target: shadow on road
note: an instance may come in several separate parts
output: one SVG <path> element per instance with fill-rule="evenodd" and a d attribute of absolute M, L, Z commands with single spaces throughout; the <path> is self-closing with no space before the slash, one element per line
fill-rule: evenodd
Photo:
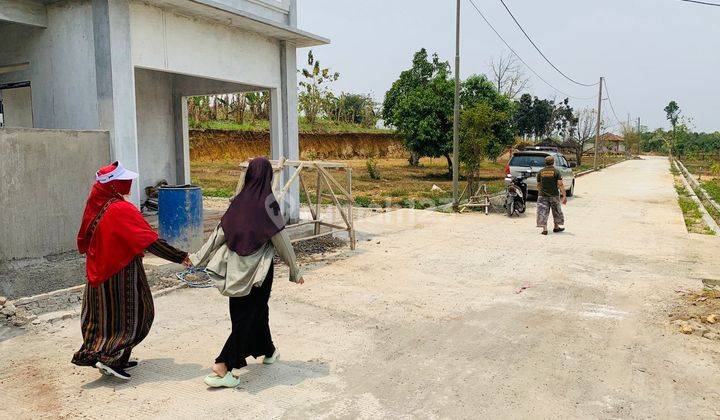
<path fill-rule="evenodd" d="M 241 382 L 236 389 L 240 391 L 245 391 L 252 394 L 256 394 L 273 387 L 280 386 L 285 386 L 292 387 L 297 385 L 308 379 L 324 377 L 329 375 L 329 367 L 327 363 L 318 361 L 285 361 L 281 360 L 274 364 L 269 366 L 260 363 L 252 364 L 238 371 Z"/>
<path fill-rule="evenodd" d="M 82 386 L 83 389 L 92 389 L 106 387 L 116 388 L 135 387 L 147 383 L 170 381 L 177 382 L 194 379 L 201 380 L 210 370 L 197 364 L 192 363 L 184 364 L 177 364 L 174 359 L 166 358 L 156 359 L 141 360 L 136 368 L 128 371 L 132 377 L 128 382 L 114 377 L 102 376 L 97 379 Z"/>

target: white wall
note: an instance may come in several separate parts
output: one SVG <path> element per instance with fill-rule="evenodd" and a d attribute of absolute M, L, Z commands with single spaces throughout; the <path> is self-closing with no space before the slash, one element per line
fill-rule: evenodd
<path fill-rule="evenodd" d="M 288 24 L 288 14 L 290 6 L 290 0 L 214 0 L 218 3 L 223 4 L 235 9 L 242 10 L 279 23 Z"/>
<path fill-rule="evenodd" d="M 135 76 L 138 152 L 140 177 L 138 181 L 143 201 L 145 197 L 143 189 L 147 186 L 154 185 L 163 178 L 172 184 L 177 183 L 177 170 L 176 166 L 177 154 L 175 142 L 174 119 L 172 103 L 172 74 L 140 69 L 136 69 Z"/>
<path fill-rule="evenodd" d="M 0 95 L 3 105 L 3 122 L 5 127 L 20 127 L 33 128 L 33 123 L 32 104 L 30 87 L 20 87 L 22 88 L 5 89 L 1 90 Z"/>
<path fill-rule="evenodd" d="M 29 70 L 0 74 L 0 83 L 31 81 L 34 125 L 40 128 L 95 129 L 99 126 L 96 89 L 92 10 L 90 0 L 53 3 L 47 6 L 48 25 L 46 29 L 32 27 L 16 24 L 0 24 L 0 66 L 29 62 Z"/>
<path fill-rule="evenodd" d="M 139 3 L 131 3 L 131 29 L 133 62 L 135 66 L 140 67 L 239 83 L 254 85 L 265 88 L 280 87 L 280 53 L 278 41 L 255 34 L 206 20 L 182 16 L 151 6 Z"/>

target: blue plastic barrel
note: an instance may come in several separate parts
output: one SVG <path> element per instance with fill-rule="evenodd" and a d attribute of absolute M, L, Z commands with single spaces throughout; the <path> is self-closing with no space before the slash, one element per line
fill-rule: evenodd
<path fill-rule="evenodd" d="M 203 243 L 203 215 L 202 192 L 200 187 L 188 185 L 182 186 L 165 186 L 160 188 L 158 194 L 158 214 L 159 236 L 170 244 L 182 250 L 191 251 L 199 249 Z"/>

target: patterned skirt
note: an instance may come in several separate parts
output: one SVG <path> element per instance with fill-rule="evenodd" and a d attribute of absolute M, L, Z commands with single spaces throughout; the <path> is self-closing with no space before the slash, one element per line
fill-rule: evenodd
<path fill-rule="evenodd" d="M 81 366 L 93 366 L 99 361 L 109 366 L 124 367 L 127 363 L 132 349 L 146 337 L 151 327 L 154 317 L 154 308 L 152 296 L 142 264 L 142 259 L 138 255 L 126 267 L 98 287 L 86 286 L 82 304 L 82 324 L 83 344 L 80 350 L 73 355 L 72 363 Z"/>

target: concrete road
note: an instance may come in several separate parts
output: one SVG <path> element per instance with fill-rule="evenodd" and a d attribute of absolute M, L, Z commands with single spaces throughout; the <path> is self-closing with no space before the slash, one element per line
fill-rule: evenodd
<path fill-rule="evenodd" d="M 521 219 L 482 214 L 450 215 L 406 210 L 368 218 L 357 223 L 363 239 L 355 253 L 346 252 L 328 263 L 308 267 L 305 286 L 290 284 L 280 272 L 271 301 L 271 327 L 283 361 L 270 367 L 253 362 L 239 373 L 243 384 L 236 390 L 208 390 L 201 381 L 228 333 L 227 301 L 212 290 L 183 290 L 157 299 L 157 320 L 150 335 L 134 354 L 142 360 L 129 384 L 102 377 L 94 370 L 70 365 L 71 354 L 80 344 L 79 321 L 74 319 L 0 343 L 0 417 L 18 417 L 291 418 L 698 418 L 720 416 L 720 342 L 678 334 L 667 322 L 667 309 L 677 302 L 674 288 L 699 288 L 696 276 L 720 277 L 717 253 L 720 239 L 687 233 L 677 204 L 667 159 L 651 158 L 626 162 L 577 180 L 577 195 L 566 208 L 568 233 L 542 237 L 534 226 L 534 206 Z"/>

